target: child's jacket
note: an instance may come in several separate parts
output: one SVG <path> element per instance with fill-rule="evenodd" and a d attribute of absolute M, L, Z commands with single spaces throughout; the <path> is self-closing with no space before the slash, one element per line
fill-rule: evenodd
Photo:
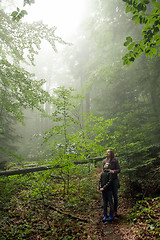
<path fill-rule="evenodd" d="M 104 169 L 100 177 L 99 185 L 99 189 L 102 188 L 105 190 L 110 190 L 108 191 L 112 190 L 113 175 L 114 174 L 110 173 L 110 169 Z"/>

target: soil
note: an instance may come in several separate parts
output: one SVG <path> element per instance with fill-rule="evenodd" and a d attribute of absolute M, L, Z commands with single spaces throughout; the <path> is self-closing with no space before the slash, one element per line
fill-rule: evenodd
<path fill-rule="evenodd" d="M 136 237 L 130 226 L 130 225 L 127 219 L 127 215 L 131 206 L 129 199 L 126 199 L 122 197 L 119 197 L 119 203 L 118 216 L 114 218 L 115 219 L 111 222 L 107 222 L 103 223 L 102 221 L 103 215 L 103 210 L 101 198 L 101 194 L 98 200 L 98 201 L 94 203 L 95 205 L 96 206 L 92 206 L 92 210 L 90 216 L 91 224 L 89 223 L 87 227 L 88 229 L 89 234 L 87 240 L 95 239 L 96 240 L 128 240 L 128 239 L 132 240 L 136 240 Z"/>

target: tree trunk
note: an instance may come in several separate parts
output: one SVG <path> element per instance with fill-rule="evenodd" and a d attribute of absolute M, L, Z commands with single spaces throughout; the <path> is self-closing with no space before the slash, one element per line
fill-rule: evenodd
<path fill-rule="evenodd" d="M 53 167 L 49 166 L 51 165 L 45 165 L 47 166 L 43 166 L 35 167 L 27 168 L 12 170 L 4 171 L 0 171 L 0 176 L 9 176 L 13 175 L 26 174 L 31 172 L 35 172 L 47 170 L 57 168 L 62 168 L 62 166 L 58 165 L 57 165 Z M 75 165 L 82 164 L 95 163 L 99 161 L 101 161 L 106 157 L 97 157 L 97 158 L 85 160 L 86 161 L 79 161 L 79 162 L 77 161 L 73 162 Z"/>

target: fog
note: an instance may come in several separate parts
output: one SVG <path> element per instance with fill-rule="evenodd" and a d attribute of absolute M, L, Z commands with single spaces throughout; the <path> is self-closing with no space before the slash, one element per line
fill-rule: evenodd
<path fill-rule="evenodd" d="M 76 99 L 75 104 L 68 112 L 71 116 L 80 121 L 83 127 L 85 122 L 82 118 L 82 113 L 87 115 L 92 114 L 98 117 L 103 117 L 104 120 L 115 119 L 115 125 L 111 127 L 107 135 L 117 136 L 106 143 L 107 136 L 99 143 L 106 148 L 106 144 L 115 146 L 119 151 L 123 151 L 140 148 L 144 144 L 148 145 L 159 141 L 159 137 L 156 133 L 158 128 L 152 126 L 152 121 L 157 123 L 159 119 L 159 112 L 158 108 L 159 100 L 159 71 L 157 67 L 159 62 L 159 57 L 150 58 L 146 58 L 143 54 L 138 58 L 129 66 L 124 66 L 122 58 L 128 51 L 124 44 L 126 37 L 131 36 L 135 40 L 141 41 L 142 24 L 136 25 L 131 19 L 131 14 L 125 11 L 125 5 L 123 1 L 75 0 L 37 0 L 31 6 L 27 5 L 23 8 L 29 12 L 19 22 L 30 24 L 31 28 L 35 21 L 39 21 L 51 28 L 55 28 L 54 35 L 56 52 L 47 39 L 42 39 L 40 45 L 41 49 L 36 50 L 38 54 L 34 54 L 34 65 L 23 62 L 19 64 L 30 73 L 35 73 L 34 80 L 46 79 L 42 87 L 45 90 L 54 98 L 56 99 L 49 103 L 43 102 L 39 103 L 44 111 L 43 113 L 34 107 L 31 109 L 22 107 L 24 115 L 24 124 L 16 122 L 14 126 L 16 136 L 13 142 L 16 149 L 16 153 L 22 156 L 19 162 L 41 161 L 42 159 L 48 161 L 53 154 L 53 150 L 56 144 L 64 143 L 64 139 L 58 137 L 58 133 L 52 135 L 50 129 L 60 124 L 53 115 L 58 105 L 54 104 L 58 95 L 54 91 L 60 87 L 64 87 L 65 89 L 74 88 L 74 94 L 81 94 L 84 98 Z M 3 0 L 1 5 L 7 13 L 14 11 L 18 7 L 22 9 L 24 6 L 17 1 L 8 1 Z M 51 134 L 51 139 L 56 142 L 46 146 L 45 137 L 48 133 Z M 76 128 L 73 123 L 68 128 L 68 133 L 74 132 Z M 60 38 L 65 42 L 56 41 L 56 37 Z M 136 132 L 139 127 L 141 128 L 141 133 Z M 47 36 L 49 40 L 53 36 Z M 71 95 L 70 98 L 73 102 Z"/>
<path fill-rule="evenodd" d="M 43 23 L 47 24 L 51 27 L 55 25 L 57 29 L 56 31 L 57 35 L 62 37 L 63 39 L 67 41 L 72 38 L 82 21 L 85 17 L 87 9 L 87 1 L 84 0 L 80 1 L 71 0 L 67 1 L 62 0 L 56 1 L 58 0 L 49 1 L 51 0 L 42 1 L 44 0 L 40 0 L 35 2 L 36 3 L 32 5 L 32 7 L 28 6 L 26 7 L 28 14 L 28 16 L 26 16 L 25 21 L 32 23 L 34 21 L 43 21 Z"/>

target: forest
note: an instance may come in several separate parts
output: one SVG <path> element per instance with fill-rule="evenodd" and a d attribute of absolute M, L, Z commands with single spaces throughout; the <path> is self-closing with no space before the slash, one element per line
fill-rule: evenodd
<path fill-rule="evenodd" d="M 85 13 L 81 22 L 71 36 L 65 35 L 64 29 L 59 33 L 56 24 L 48 24 L 43 21 L 31 21 L 31 11 L 35 9 L 34 15 L 38 14 L 38 0 L 0 0 L 0 120 L 0 239 L 7 240 L 27 239 L 32 240 L 92 240 L 121 240 L 127 240 L 160 239 L 160 86 L 160 41 L 160 0 L 85 0 Z M 102 223 L 103 209 L 102 197 L 98 187 L 107 149 L 112 149 L 119 162 L 121 171 L 118 175 L 120 186 L 118 193 L 118 216 L 110 223 Z M 63 15 L 71 1 L 60 0 L 62 12 L 57 12 L 61 19 L 65 18 Z M 40 0 L 49 9 L 56 9 L 57 0 L 51 1 Z M 69 15 L 73 14 L 72 22 L 74 22 L 74 10 Z M 82 1 L 75 0 L 77 5 Z"/>

